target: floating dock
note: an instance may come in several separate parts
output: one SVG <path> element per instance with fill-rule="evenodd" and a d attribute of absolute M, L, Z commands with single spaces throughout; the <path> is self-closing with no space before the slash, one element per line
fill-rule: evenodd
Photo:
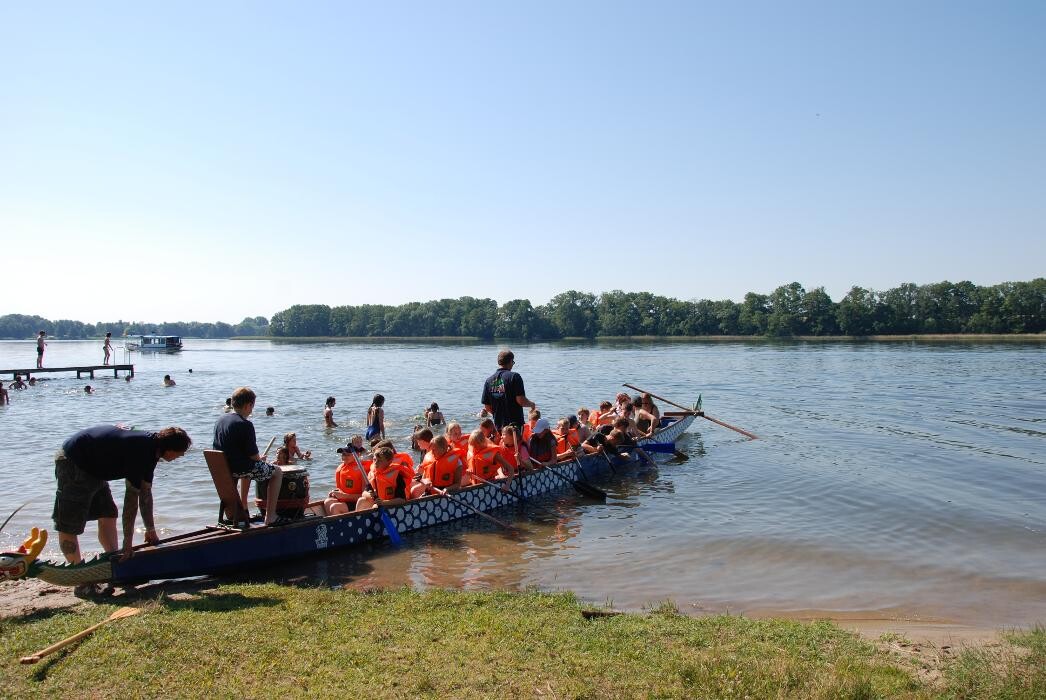
<path fill-rule="evenodd" d="M 20 369 L 0 369 L 0 376 L 9 375 L 14 376 L 19 374 L 22 378 L 27 379 L 34 375 L 49 373 L 75 372 L 78 379 L 86 372 L 91 379 L 95 378 L 95 371 L 102 370 L 113 370 L 113 377 L 118 377 L 120 371 L 127 371 L 129 376 L 134 377 L 134 364 L 111 364 L 109 365 L 98 365 L 63 367 L 28 368 Z"/>

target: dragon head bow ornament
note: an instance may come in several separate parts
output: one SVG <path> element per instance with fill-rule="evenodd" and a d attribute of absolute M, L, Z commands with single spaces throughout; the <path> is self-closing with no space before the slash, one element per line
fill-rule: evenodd
<path fill-rule="evenodd" d="M 17 551 L 0 553 L 0 581 L 19 579 L 30 573 L 31 566 L 35 561 L 46 544 L 47 540 L 47 532 L 34 527 L 29 535 Z"/>

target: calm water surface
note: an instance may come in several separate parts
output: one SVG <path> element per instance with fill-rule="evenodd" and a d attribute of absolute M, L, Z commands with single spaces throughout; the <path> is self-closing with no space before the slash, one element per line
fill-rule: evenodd
<path fill-rule="evenodd" d="M 557 417 L 612 396 L 626 380 L 686 405 L 702 394 L 707 413 L 761 435 L 755 442 L 706 421 L 696 423 L 678 445 L 688 459 L 663 459 L 656 470 L 606 483 L 609 502 L 595 505 L 565 491 L 527 507 L 498 513 L 521 524 L 523 537 L 510 537 L 479 522 L 408 535 L 402 551 L 382 545 L 270 569 L 261 576 L 364 587 L 387 585 L 568 589 L 589 601 L 636 609 L 670 599 L 684 610 L 864 612 L 999 626 L 1046 621 L 1046 360 L 1044 344 L 768 343 L 716 344 L 640 343 L 517 345 L 518 369 L 545 416 Z M 309 466 L 314 497 L 332 487 L 337 447 L 362 428 L 371 395 L 384 393 L 389 433 L 404 440 L 427 403 L 437 400 L 448 417 L 475 426 L 482 380 L 495 368 L 496 345 L 464 343 L 306 344 L 189 340 L 181 354 L 134 356 L 136 379 L 56 377 L 13 395 L 13 405 L 1 408 L 0 519 L 26 500 L 30 503 L 0 534 L 0 546 L 14 545 L 32 525 L 48 526 L 53 496 L 53 452 L 72 431 L 101 422 L 125 422 L 149 429 L 181 424 L 197 442 L 185 459 L 159 466 L 155 483 L 157 521 L 166 536 L 211 523 L 217 501 L 200 453 L 231 389 L 246 383 L 259 392 L 258 413 L 273 404 L 276 417 L 254 416 L 260 442 L 293 430 L 316 457 Z M 54 342 L 48 345 L 48 366 L 99 362 L 101 342 Z M 32 342 L 0 342 L 0 368 L 33 365 Z M 321 411 L 326 395 L 336 396 L 336 430 L 324 430 Z M 98 548 L 90 525 L 81 545 Z M 160 379 L 169 372 L 179 385 L 165 390 Z M 82 395 L 88 381 L 98 394 Z"/>

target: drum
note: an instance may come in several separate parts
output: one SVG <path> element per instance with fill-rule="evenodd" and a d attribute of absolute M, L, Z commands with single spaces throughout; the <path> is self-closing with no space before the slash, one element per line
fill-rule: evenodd
<path fill-rule="evenodd" d="M 294 518 L 299 518 L 303 516 L 309 500 L 309 482 L 308 473 L 305 468 L 293 466 L 282 466 L 283 477 L 276 507 L 277 511 L 277 517 Z M 256 482 L 256 496 L 255 505 L 264 515 L 266 503 L 266 497 L 269 480 Z"/>

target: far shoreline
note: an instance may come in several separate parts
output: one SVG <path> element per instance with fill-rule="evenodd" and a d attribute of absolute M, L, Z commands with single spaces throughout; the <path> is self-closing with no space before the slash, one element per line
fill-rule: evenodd
<path fill-rule="evenodd" d="M 567 337 L 555 339 L 534 339 L 502 338 L 484 339 L 473 336 L 239 336 L 227 338 L 229 340 L 263 340 L 286 343 L 333 342 L 427 342 L 510 343 L 536 343 L 625 341 L 693 343 L 748 342 L 770 343 L 799 341 L 806 342 L 935 342 L 1046 342 L 1046 333 L 1026 333 L 1022 334 L 923 334 L 855 336 L 799 336 L 775 337 L 739 335 L 685 336 L 601 336 L 593 338 L 577 337 Z"/>

